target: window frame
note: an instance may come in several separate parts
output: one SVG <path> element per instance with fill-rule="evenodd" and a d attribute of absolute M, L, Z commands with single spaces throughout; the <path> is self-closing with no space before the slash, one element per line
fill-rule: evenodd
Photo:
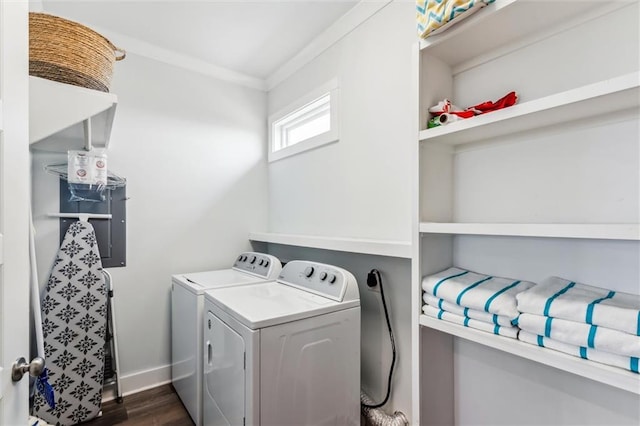
<path fill-rule="evenodd" d="M 270 115 L 268 119 L 268 131 L 269 135 L 268 146 L 268 161 L 272 162 L 332 143 L 338 142 L 340 134 L 339 111 L 339 89 L 338 80 L 334 78 L 330 81 L 313 90 L 275 113 Z M 277 133 L 281 131 L 282 127 L 275 124 L 316 101 L 327 95 L 329 95 L 329 110 L 330 130 L 311 137 L 289 146 L 274 151 L 277 139 Z M 304 121 L 299 118 L 295 120 Z"/>

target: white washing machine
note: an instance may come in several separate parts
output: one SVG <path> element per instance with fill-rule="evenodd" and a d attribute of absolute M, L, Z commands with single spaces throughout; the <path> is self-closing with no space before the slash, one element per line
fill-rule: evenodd
<path fill-rule="evenodd" d="M 203 341 L 203 312 L 204 292 L 209 289 L 253 284 L 277 279 L 282 269 L 281 263 L 276 257 L 260 253 L 246 252 L 239 255 L 230 269 L 226 269 L 194 273 L 180 274 L 172 276 L 171 296 L 172 382 L 177 393 L 196 425 L 202 425 L 202 389 L 203 367 L 202 353 Z"/>
<path fill-rule="evenodd" d="M 237 425 L 273 426 L 330 425 L 360 425 L 360 303 L 357 282 L 352 274 L 338 267 L 307 261 L 291 261 L 285 265 L 277 281 L 238 287 L 210 290 L 205 293 L 203 419 L 206 426 Z"/>

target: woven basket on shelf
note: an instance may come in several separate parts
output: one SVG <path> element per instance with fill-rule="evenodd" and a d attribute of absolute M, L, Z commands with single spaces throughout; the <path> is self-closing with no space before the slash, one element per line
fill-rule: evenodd
<path fill-rule="evenodd" d="M 31 12 L 29 16 L 29 74 L 38 77 L 101 91 L 108 92 L 110 86 L 114 62 L 124 59 L 125 55 L 124 51 L 116 47 L 106 38 L 89 28 L 75 22 L 48 14 Z"/>

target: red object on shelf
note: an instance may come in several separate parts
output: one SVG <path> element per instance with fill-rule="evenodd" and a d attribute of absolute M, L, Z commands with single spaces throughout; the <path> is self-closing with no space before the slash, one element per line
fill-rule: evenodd
<path fill-rule="evenodd" d="M 448 114 L 452 114 L 457 116 L 461 118 L 469 118 L 474 116 L 475 115 L 474 111 L 468 110 L 464 111 L 452 111 L 448 112 Z"/>
<path fill-rule="evenodd" d="M 483 114 L 489 112 L 495 111 L 501 109 L 514 105 L 517 101 L 517 95 L 515 91 L 513 91 L 498 100 L 494 102 L 490 101 L 486 101 L 477 105 L 467 108 L 468 111 L 476 112 L 474 113 L 478 114 Z"/>
<path fill-rule="evenodd" d="M 429 107 L 429 112 L 435 116 L 439 116 L 443 114 L 452 114 L 457 116 L 461 118 L 469 118 L 474 116 L 476 114 L 470 110 L 463 110 L 456 106 L 451 103 L 452 102 L 447 99 L 442 100 L 438 104 L 430 108 Z"/>

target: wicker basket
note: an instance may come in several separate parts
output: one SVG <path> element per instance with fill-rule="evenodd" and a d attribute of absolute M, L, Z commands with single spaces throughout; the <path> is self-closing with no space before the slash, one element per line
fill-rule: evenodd
<path fill-rule="evenodd" d="M 69 20 L 47 14 L 31 12 L 29 16 L 29 74 L 51 80 L 106 92 L 109 92 L 114 62 L 125 58 L 125 52 L 117 48 L 107 39 L 90 28 Z"/>

